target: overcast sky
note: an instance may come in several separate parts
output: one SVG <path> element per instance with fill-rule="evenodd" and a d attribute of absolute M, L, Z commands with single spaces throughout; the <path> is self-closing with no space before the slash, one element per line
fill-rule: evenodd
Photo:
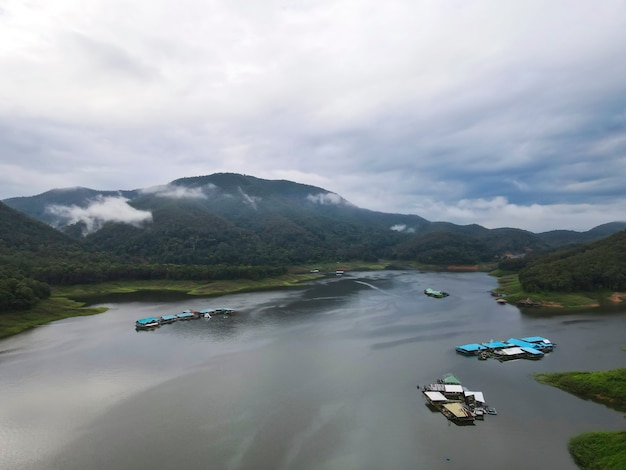
<path fill-rule="evenodd" d="M 165 184 L 177 178 L 229 172 L 316 185 L 339 194 L 359 207 L 463 224 L 478 223 L 487 227 L 516 227 L 538 232 L 556 229 L 586 230 L 605 222 L 626 220 L 626 1 L 613 1 L 325 0 L 15 0 L 0 3 L 0 199 L 35 195 L 54 188 L 81 186 L 101 190 L 136 189 Z"/>

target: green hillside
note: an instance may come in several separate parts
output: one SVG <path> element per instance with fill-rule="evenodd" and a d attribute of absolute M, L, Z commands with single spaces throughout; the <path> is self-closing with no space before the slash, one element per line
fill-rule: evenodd
<path fill-rule="evenodd" d="M 592 243 L 561 251 L 536 259 L 520 271 L 519 280 L 525 292 L 553 291 L 563 292 L 586 291 L 593 291 L 605 289 L 616 291 L 626 291 L 626 229 L 601 240 Z"/>

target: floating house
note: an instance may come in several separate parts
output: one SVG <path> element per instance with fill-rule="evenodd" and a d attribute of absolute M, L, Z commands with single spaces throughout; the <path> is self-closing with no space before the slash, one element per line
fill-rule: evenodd
<path fill-rule="evenodd" d="M 556 344 L 552 342 L 548 339 L 540 336 L 532 336 L 528 337 L 522 338 L 523 341 L 534 344 L 538 345 L 542 351 L 552 351 Z"/>
<path fill-rule="evenodd" d="M 469 343 L 471 344 L 460 345 L 455 348 L 457 352 L 468 356 L 473 355 L 478 355 L 482 351 L 486 351 L 487 349 L 486 347 L 480 344 L 476 343 Z"/>
<path fill-rule="evenodd" d="M 169 314 L 161 316 L 159 320 L 160 324 L 165 324 L 172 323 L 178 320 L 178 318 L 176 314 Z"/>
<path fill-rule="evenodd" d="M 498 341 L 492 340 L 482 343 L 472 343 L 456 346 L 455 350 L 459 353 L 469 356 L 477 355 L 479 359 L 495 358 L 501 361 L 521 358 L 528 359 L 541 359 L 545 353 L 551 351 L 555 345 L 549 339 L 539 336 L 533 336 L 520 339 L 516 338 L 510 338 L 505 341 Z"/>
<path fill-rule="evenodd" d="M 426 399 L 427 405 L 432 409 L 440 411 L 446 418 L 458 424 L 470 424 L 476 419 L 484 419 L 485 414 L 495 414 L 488 411 L 493 409 L 487 406 L 483 393 L 478 391 L 471 391 L 462 386 L 461 382 L 452 374 L 447 374 L 433 384 L 425 385 L 422 391 Z"/>
<path fill-rule="evenodd" d="M 190 311 L 186 311 L 178 314 L 177 315 L 178 320 L 190 320 L 196 318 L 198 318 L 195 314 Z"/>
<path fill-rule="evenodd" d="M 135 325 L 137 330 L 146 330 L 156 328 L 160 326 L 159 319 L 155 317 L 146 317 L 148 318 L 144 318 L 137 320 Z"/>

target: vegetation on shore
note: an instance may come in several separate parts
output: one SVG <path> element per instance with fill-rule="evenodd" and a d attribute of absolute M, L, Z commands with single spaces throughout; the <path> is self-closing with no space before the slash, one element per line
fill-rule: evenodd
<path fill-rule="evenodd" d="M 619 411 L 626 412 L 626 368 L 622 368 L 607 371 L 591 372 L 537 373 L 534 378 L 539 382 L 554 386 L 573 394 L 581 398 L 603 404 Z"/>
<path fill-rule="evenodd" d="M 104 312 L 106 308 L 85 308 L 83 303 L 77 302 L 61 296 L 54 295 L 49 298 L 42 300 L 35 306 L 28 310 L 9 311 L 0 313 L 0 339 L 14 335 L 43 324 L 66 318 L 78 316 L 85 316 Z"/>
<path fill-rule="evenodd" d="M 577 292 L 558 292 L 550 291 L 528 292 L 524 290 L 517 273 L 499 270 L 495 270 L 490 273 L 498 279 L 498 292 L 505 295 L 508 302 L 512 304 L 528 299 L 540 303 L 546 307 L 574 309 L 593 307 L 610 304 L 610 298 L 613 292 L 605 289 L 599 291 Z"/>
<path fill-rule="evenodd" d="M 560 388 L 581 398 L 597 402 L 619 411 L 626 411 L 626 367 L 607 371 L 591 372 L 539 373 L 534 375 L 537 381 Z M 626 468 L 626 430 L 617 432 L 590 432 L 581 434 L 570 439 L 568 446 L 570 452 L 578 466 L 584 470 L 594 470 L 620 468 Z"/>
<path fill-rule="evenodd" d="M 620 431 L 618 432 L 594 432 L 584 433 L 573 438 L 569 442 L 568 448 L 576 463 L 582 470 L 598 470 L 626 468 L 626 431 Z"/>
<path fill-rule="evenodd" d="M 291 273 L 275 277 L 270 277 L 258 280 L 245 279 L 227 280 L 220 280 L 209 282 L 187 281 L 130 281 L 62 286 L 54 287 L 50 298 L 41 301 L 35 306 L 28 310 L 5 311 L 0 313 L 0 338 L 7 337 L 46 323 L 69 317 L 90 315 L 105 312 L 106 308 L 85 308 L 83 303 L 71 299 L 78 298 L 84 299 L 93 296 L 98 296 L 117 293 L 129 293 L 143 291 L 172 291 L 205 297 L 218 296 L 232 293 L 289 287 L 319 276 L 315 273 Z"/>

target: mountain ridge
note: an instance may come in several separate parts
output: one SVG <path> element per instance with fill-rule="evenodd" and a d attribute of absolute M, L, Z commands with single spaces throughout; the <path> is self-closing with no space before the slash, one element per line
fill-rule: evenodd
<path fill-rule="evenodd" d="M 118 256 L 155 262 L 182 263 L 224 263 L 265 264 L 313 262 L 324 259 L 415 259 L 420 262 L 440 264 L 476 263 L 490 261 L 506 253 L 525 253 L 596 240 L 626 227 L 624 222 L 604 224 L 586 232 L 554 231 L 538 234 L 515 228 L 488 229 L 477 224 L 459 225 L 448 222 L 431 222 L 417 215 L 384 213 L 357 207 L 339 195 L 320 187 L 283 180 L 268 180 L 235 173 L 217 173 L 210 175 L 180 178 L 163 185 L 140 189 L 99 191 L 83 187 L 51 190 L 32 197 L 8 198 L 4 202 L 9 206 L 75 237 L 82 237 L 98 248 L 111 251 Z"/>

